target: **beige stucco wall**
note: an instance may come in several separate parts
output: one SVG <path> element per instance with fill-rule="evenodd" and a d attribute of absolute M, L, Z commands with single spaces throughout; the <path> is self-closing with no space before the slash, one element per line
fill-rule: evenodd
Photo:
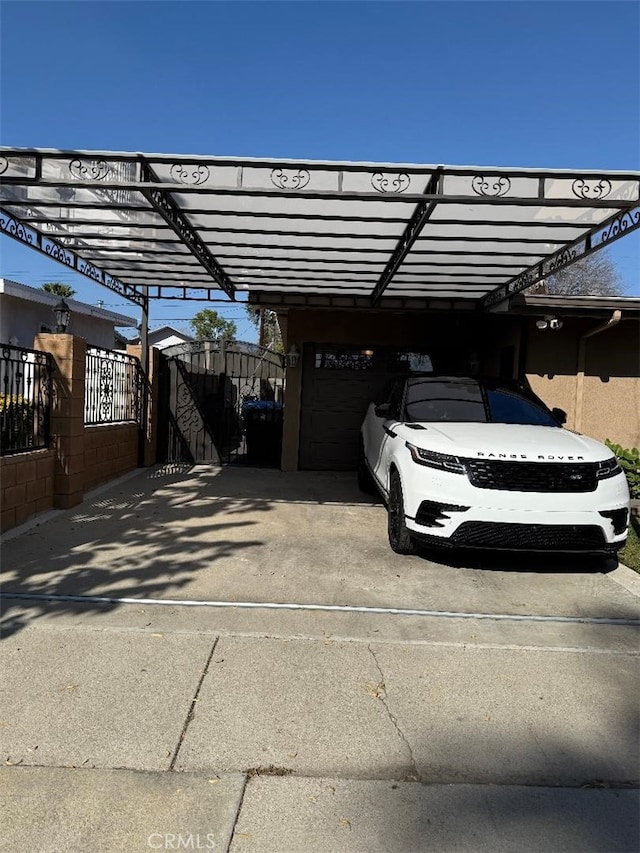
<path fill-rule="evenodd" d="M 640 323 L 636 320 L 622 320 L 620 323 L 586 340 L 582 420 L 580 432 L 602 441 L 607 438 L 626 447 L 640 446 Z M 567 428 L 576 428 L 577 379 L 579 342 L 584 333 L 602 324 L 601 320 L 568 318 L 560 331 L 537 330 L 532 319 L 528 327 L 526 374 L 533 389 L 550 407 L 558 406 L 568 413 Z"/>

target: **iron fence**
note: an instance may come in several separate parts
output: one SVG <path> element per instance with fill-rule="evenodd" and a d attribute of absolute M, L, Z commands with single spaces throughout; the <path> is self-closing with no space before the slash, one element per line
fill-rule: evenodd
<path fill-rule="evenodd" d="M 143 408 L 144 382 L 140 362 L 136 357 L 120 352 L 88 346 L 86 356 L 84 423 L 88 425 L 124 422 L 134 422 L 141 423 Z"/>
<path fill-rule="evenodd" d="M 8 344 L 1 344 L 0 375 L 0 451 L 1 455 L 25 452 L 49 447 L 50 438 L 51 384 L 51 357 L 49 353 L 15 346 Z"/>

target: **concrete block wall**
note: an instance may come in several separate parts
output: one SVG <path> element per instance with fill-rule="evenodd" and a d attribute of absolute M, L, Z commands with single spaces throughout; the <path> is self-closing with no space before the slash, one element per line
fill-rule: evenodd
<path fill-rule="evenodd" d="M 2 532 L 23 523 L 38 513 L 52 509 L 54 505 L 54 479 L 55 455 L 53 449 L 45 449 L 12 455 L 0 458 L 0 500 L 2 508 L 0 526 Z"/>
<path fill-rule="evenodd" d="M 93 425 L 85 427 L 84 436 L 84 491 L 89 490 L 102 483 L 120 476 L 136 468 L 138 464 L 138 441 L 139 431 L 136 424 L 117 424 Z"/>
<path fill-rule="evenodd" d="M 149 394 L 149 419 L 147 433 L 141 440 L 140 430 L 136 422 L 84 426 L 84 409 L 86 341 L 67 334 L 42 334 L 36 336 L 33 348 L 51 353 L 53 361 L 50 449 L 10 455 L 0 458 L 1 531 L 5 531 L 24 522 L 39 512 L 53 508 L 70 508 L 81 502 L 87 490 L 138 468 L 141 448 L 144 455 L 144 466 L 155 463 L 155 447 L 156 393 Z M 152 388 L 157 384 L 157 354 L 151 362 Z"/>

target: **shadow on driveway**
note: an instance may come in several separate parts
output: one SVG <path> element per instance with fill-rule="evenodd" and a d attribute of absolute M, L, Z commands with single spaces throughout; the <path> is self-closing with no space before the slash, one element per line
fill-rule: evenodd
<path fill-rule="evenodd" d="M 285 473 L 274 470 L 222 467 L 148 469 L 2 544 L 2 590 L 7 594 L 99 596 L 115 598 L 233 601 L 369 606 L 408 609 L 527 614 L 536 613 L 617 618 L 638 618 L 637 600 L 601 574 L 614 566 L 596 565 L 582 558 L 442 551 L 404 558 L 392 553 L 386 540 L 386 511 L 381 503 L 359 493 L 353 474 L 324 472 Z M 1 630 L 6 635 L 22 628 L 28 619 L 16 599 L 5 598 Z M 123 605 L 83 603 L 83 612 L 103 612 Z M 31 613 L 52 613 L 53 604 L 30 602 Z M 55 604 L 55 613 L 78 613 L 78 604 Z"/>

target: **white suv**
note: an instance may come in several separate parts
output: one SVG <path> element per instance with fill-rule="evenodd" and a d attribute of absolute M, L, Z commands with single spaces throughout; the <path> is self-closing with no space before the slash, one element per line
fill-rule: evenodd
<path fill-rule="evenodd" d="M 428 375 L 397 379 L 385 403 L 370 405 L 362 427 L 358 477 L 360 488 L 369 492 L 375 484 L 387 503 L 389 544 L 396 553 L 413 553 L 417 539 L 433 544 L 467 547 L 613 554 L 625 544 L 629 512 L 629 491 L 625 477 L 610 450 L 602 443 L 562 428 L 566 415 L 559 409 L 550 410 L 521 383 Z"/>

